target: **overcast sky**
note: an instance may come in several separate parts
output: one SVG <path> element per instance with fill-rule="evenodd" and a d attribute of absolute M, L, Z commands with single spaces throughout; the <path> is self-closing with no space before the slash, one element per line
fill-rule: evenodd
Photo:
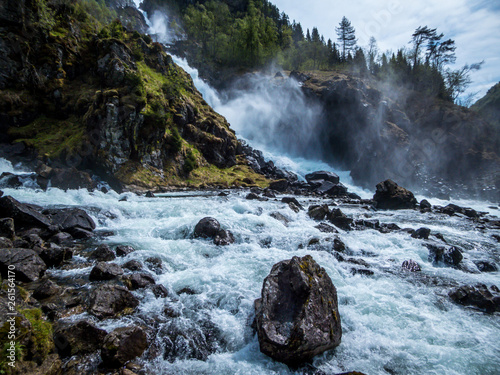
<path fill-rule="evenodd" d="M 366 47 L 370 36 L 375 36 L 380 51 L 390 50 L 395 51 L 403 46 L 410 47 L 409 42 L 412 34 L 417 27 L 426 25 L 432 28 L 437 28 L 438 33 L 444 33 L 444 39 L 455 39 L 457 60 L 453 68 L 485 60 L 482 70 L 472 73 L 473 82 L 468 92 L 480 91 L 476 99 L 484 95 L 488 89 L 500 80 L 500 0 L 416 0 L 412 1 L 396 0 L 271 0 L 280 10 L 288 14 L 290 21 L 295 20 L 301 23 L 305 33 L 307 28 L 317 27 L 326 40 L 331 39 L 336 42 L 337 37 L 335 30 L 343 16 L 347 17 L 355 28 L 359 46 Z"/>

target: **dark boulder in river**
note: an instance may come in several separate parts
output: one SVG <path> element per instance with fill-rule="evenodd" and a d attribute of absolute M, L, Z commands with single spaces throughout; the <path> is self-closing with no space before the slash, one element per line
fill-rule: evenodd
<path fill-rule="evenodd" d="M 309 184 L 312 181 L 319 180 L 323 180 L 331 182 L 334 184 L 338 184 L 340 180 L 338 175 L 334 173 L 326 171 L 317 171 L 306 175 L 305 178 Z"/>
<path fill-rule="evenodd" d="M 261 351 L 276 360 L 292 366 L 297 366 L 310 360 L 315 356 L 335 347 L 340 344 L 342 332 L 338 306 L 336 289 L 326 271 L 316 263 L 309 254 L 302 258 L 296 257 L 275 264 L 270 273 L 264 280 L 261 299 L 255 300 L 256 316 L 256 327 Z"/>
<path fill-rule="evenodd" d="M 220 224 L 216 219 L 209 217 L 205 217 L 199 221 L 195 227 L 194 232 L 194 237 L 209 238 L 213 239 L 216 245 L 228 245 L 234 242 L 234 238 L 231 232 L 228 230 L 221 229 Z"/>
<path fill-rule="evenodd" d="M 386 180 L 376 185 L 376 192 L 373 199 L 376 203 L 376 207 L 380 209 L 412 209 L 416 207 L 417 201 L 412 192 L 404 188 L 399 186 L 393 180 Z"/>
<path fill-rule="evenodd" d="M 476 285 L 468 285 L 462 286 L 451 291 L 449 295 L 452 300 L 459 304 L 467 306 L 473 306 L 484 310 L 491 313 L 500 311 L 500 295 L 499 290 L 495 285 L 489 288 L 483 284 L 478 284 Z"/>

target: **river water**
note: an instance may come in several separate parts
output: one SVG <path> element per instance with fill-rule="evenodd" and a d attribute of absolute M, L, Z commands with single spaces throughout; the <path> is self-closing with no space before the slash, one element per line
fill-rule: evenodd
<path fill-rule="evenodd" d="M 97 231 L 113 233 L 100 240 L 112 246 L 120 244 L 132 245 L 137 251 L 115 261 L 120 265 L 132 259 L 143 261 L 150 257 L 159 257 L 163 262 L 163 268 L 154 275 L 156 283 L 164 285 L 170 292 L 166 299 L 156 299 L 150 291 L 139 290 L 133 293 L 141 300 L 137 314 L 118 320 L 95 322 L 108 331 L 120 326 L 138 324 L 151 327 L 156 344 L 143 358 L 145 366 L 152 374 L 291 374 L 295 372 L 260 353 L 257 337 L 250 326 L 254 315 L 253 301 L 260 296 L 263 281 L 275 263 L 296 256 L 310 255 L 326 270 L 337 289 L 343 336 L 339 347 L 315 358 L 312 365 L 328 374 L 354 370 L 370 374 L 498 374 L 500 366 L 500 316 L 456 305 L 447 296 L 452 287 L 465 284 L 479 283 L 500 285 L 500 272 L 478 273 L 474 261 L 484 260 L 500 264 L 499 245 L 491 236 L 494 232 L 478 228 L 467 218 L 407 210 L 378 212 L 358 205 L 339 204 L 342 211 L 353 218 L 374 220 L 414 229 L 426 226 L 434 233 L 441 233 L 450 245 L 458 245 L 463 251 L 466 271 L 435 265 L 428 259 L 429 252 L 423 242 L 402 231 L 383 234 L 371 229 L 338 233 L 348 249 L 344 257 L 366 262 L 364 266 L 339 261 L 330 250 L 332 234 L 320 232 L 304 210 L 296 213 L 278 199 L 264 202 L 245 200 L 247 191 L 232 191 L 228 197 L 218 197 L 215 192 L 188 192 L 164 194 L 149 199 L 132 193 L 72 191 L 34 189 L 32 184 L 20 189 L 3 189 L 4 193 L 22 201 L 46 207 L 75 206 L 85 208 L 97 223 Z M 339 171 L 320 161 L 299 156 L 297 149 L 280 147 L 259 136 L 263 130 L 280 122 L 278 106 L 297 106 L 301 99 L 293 87 L 285 90 L 294 92 L 287 98 L 273 101 L 276 94 L 263 83 L 250 92 L 240 92 L 224 102 L 183 59 L 174 59 L 189 72 L 207 101 L 229 120 L 237 135 L 263 151 L 266 157 L 303 177 L 308 171 L 334 170 L 349 189 L 367 199 L 374 193 L 354 186 L 347 171 Z M 216 217 L 223 228 L 231 230 L 237 239 L 234 244 L 222 247 L 192 236 L 195 224 L 205 216 Z M 49 270 L 49 274 L 66 281 L 88 277 L 90 266 L 67 271 Z M 488 202 L 460 201 L 454 203 L 499 216 L 499 207 Z M 411 273 L 401 269 L 402 261 L 415 259 L 422 268 L 421 272 Z M 0 172 L 18 172 L 18 168 L 0 158 Z M 312 198 L 296 197 L 304 207 L 320 202 Z M 369 268 L 374 274 L 368 277 L 352 271 L 357 268 Z M 276 212 L 287 218 L 287 224 L 274 218 Z M 429 199 L 432 204 L 446 205 L 450 202 Z M 307 247 L 312 238 L 319 239 L 319 245 Z M 310 121 L 315 113 L 303 112 Z M 85 313 L 69 319 L 88 317 Z M 76 256 L 75 263 L 85 258 Z M 98 244 L 88 244 L 90 250 Z M 119 201 L 126 194 L 127 201 Z M 187 288 L 190 293 L 179 293 Z"/>
<path fill-rule="evenodd" d="M 382 234 L 374 230 L 342 232 L 338 235 L 349 248 L 346 256 L 367 262 L 374 275 L 364 276 L 351 272 L 358 265 L 338 261 L 331 251 L 330 234 L 320 232 L 304 211 L 296 213 L 278 200 L 263 202 L 245 200 L 245 191 L 233 192 L 227 197 L 218 197 L 212 192 L 190 192 L 166 194 L 151 199 L 127 193 L 127 201 L 118 201 L 123 195 L 82 190 L 67 191 L 51 188 L 47 190 L 22 188 L 2 190 L 19 200 L 47 207 L 76 206 L 86 208 L 98 225 L 97 231 L 110 231 L 114 234 L 102 240 L 110 245 L 129 244 L 138 250 L 115 262 L 122 264 L 131 259 L 142 261 L 151 256 L 162 258 L 163 270 L 153 276 L 170 291 L 167 299 L 156 299 L 150 291 L 134 291 L 141 301 L 138 314 L 127 318 L 97 323 L 107 330 L 132 323 L 152 326 L 162 353 L 166 332 L 184 333 L 177 336 L 175 355 L 145 359 L 146 367 L 156 374 L 289 374 L 294 372 L 260 353 L 257 338 L 250 326 L 254 312 L 253 303 L 260 295 L 263 280 L 275 263 L 293 256 L 311 255 L 327 271 L 338 291 L 343 333 L 342 342 L 338 348 L 315 358 L 314 366 L 328 373 L 355 370 L 370 374 L 497 374 L 500 362 L 500 322 L 498 314 L 492 315 L 453 304 L 446 295 L 452 286 L 479 282 L 500 285 L 499 273 L 473 273 L 431 264 L 422 240 L 413 239 L 405 231 Z M 475 272 L 474 260 L 488 260 L 499 264 L 498 245 L 491 236 L 492 232 L 479 230 L 467 219 L 409 210 L 374 212 L 355 205 L 339 205 L 346 214 L 356 218 L 376 219 L 383 223 L 395 223 L 404 228 L 429 227 L 433 233 L 440 232 L 449 243 L 459 245 L 464 251 L 464 264 Z M 197 221 L 206 216 L 216 217 L 223 227 L 234 232 L 237 243 L 220 248 L 207 240 L 193 239 L 192 233 Z M 89 276 L 90 266 L 69 271 L 49 270 L 49 274 L 68 281 Z M 406 259 L 415 259 L 423 270 L 417 273 L 404 272 L 400 266 Z M 459 202 L 497 215 L 499 211 L 482 202 Z M 205 348 L 207 339 L 212 340 L 215 352 L 206 358 L 194 359 Z M 290 221 L 286 225 L 270 215 L 278 211 Z M 17 169 L 4 160 L 0 160 L 1 171 Z M 311 238 L 320 239 L 320 246 L 312 249 L 307 246 Z M 316 201 L 310 198 L 298 197 L 304 208 Z M 164 316 L 165 307 L 175 312 L 174 317 Z M 191 293 L 177 293 L 188 287 Z M 82 314 L 71 318 L 78 319 L 88 315 Z"/>

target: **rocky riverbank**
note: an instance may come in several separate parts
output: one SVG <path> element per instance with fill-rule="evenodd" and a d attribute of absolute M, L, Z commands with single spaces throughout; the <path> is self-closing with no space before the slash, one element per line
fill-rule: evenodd
<path fill-rule="evenodd" d="M 1 196 L 0 201 L 0 227 L 1 235 L 0 266 L 3 282 L 0 304 L 3 312 L 8 312 L 11 289 L 8 270 L 15 269 L 16 334 L 17 352 L 15 373 L 78 374 L 88 371 L 105 374 L 135 374 L 149 373 L 144 364 L 160 356 L 170 361 L 193 358 L 204 361 L 225 346 L 225 338 L 211 320 L 203 320 L 202 330 L 193 328 L 182 333 L 173 325 L 165 331 L 165 325 L 186 313 L 171 307 L 171 301 L 200 293 L 189 286 L 176 290 L 157 281 L 172 267 L 159 257 L 150 256 L 134 259 L 135 247 L 125 244 L 108 246 L 106 238 L 114 234 L 101 231 L 92 216 L 114 221 L 112 213 L 83 210 L 75 207 L 61 208 L 45 208 L 18 201 L 10 196 Z M 348 232 L 374 230 L 381 236 L 397 233 L 419 240 L 428 250 L 429 261 L 436 267 L 448 267 L 467 273 L 498 272 L 498 264 L 493 260 L 476 260 L 470 257 L 470 249 L 458 246 L 455 241 L 425 227 L 417 230 L 342 212 L 353 207 L 366 208 L 366 211 L 409 209 L 424 217 L 431 214 L 443 218 L 456 217 L 499 240 L 500 220 L 481 212 L 451 204 L 445 207 L 432 206 L 426 201 L 417 202 L 412 193 L 391 181 L 379 184 L 373 200 L 331 194 L 331 190 L 340 183 L 334 174 L 320 171 L 307 176 L 308 184 L 317 189 L 330 182 L 327 189 L 311 191 L 306 195 L 287 195 L 295 188 L 288 186 L 282 192 L 254 189 L 246 194 L 246 201 L 264 202 L 271 199 L 284 206 L 285 211 L 270 214 L 285 226 L 290 225 L 293 216 L 304 212 L 316 222 L 316 229 L 328 236 L 307 238 L 300 246 L 317 252 L 328 252 L 353 275 L 372 277 L 380 273 L 422 273 L 420 263 L 412 258 L 386 269 L 378 269 L 350 249 L 343 238 Z M 262 351 L 274 358 L 294 366 L 300 366 L 316 355 L 339 344 L 342 331 L 337 327 L 331 335 L 307 329 L 285 334 L 283 330 L 287 325 L 323 327 L 324 314 L 334 311 L 332 323 L 342 318 L 338 310 L 335 286 L 331 298 L 325 298 L 323 281 L 306 285 L 307 292 L 283 288 L 286 277 L 319 280 L 323 277 L 332 285 L 328 276 L 310 257 L 295 261 L 298 265 L 286 272 L 278 271 L 292 266 L 285 262 L 276 265 L 264 284 L 261 301 L 256 304 L 256 327 Z M 500 311 L 500 293 L 496 285 L 472 284 L 462 285 L 454 281 L 436 278 L 428 273 L 419 278 L 424 284 L 440 285 L 449 300 L 490 314 Z M 198 241 L 212 241 L 216 247 L 238 243 L 242 240 L 239 234 L 222 226 L 214 217 L 200 220 L 192 232 L 184 232 L 183 236 Z M 153 303 L 151 298 L 164 305 L 161 317 L 147 317 L 140 311 L 143 303 Z M 237 199 L 238 191 L 231 191 L 209 199 Z M 284 315 L 280 301 L 288 303 L 293 314 Z M 8 335 L 8 320 L 2 317 L 2 335 Z M 130 322 L 114 328 L 114 322 L 128 318 Z M 300 276 L 301 262 L 306 262 L 305 276 Z M 64 273 L 76 271 L 79 276 L 65 277 Z M 293 294 L 310 295 L 306 300 Z M 281 332 L 279 337 L 272 335 L 274 331 Z M 311 373 L 307 366 L 301 372 Z"/>

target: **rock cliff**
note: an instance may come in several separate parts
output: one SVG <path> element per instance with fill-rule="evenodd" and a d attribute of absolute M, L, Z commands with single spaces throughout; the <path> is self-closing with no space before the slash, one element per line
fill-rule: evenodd
<path fill-rule="evenodd" d="M 241 147 L 227 121 L 210 108 L 196 89 L 189 75 L 176 65 L 160 44 L 152 42 L 151 38 L 136 31 L 129 32 L 116 17 L 117 13 L 101 4 L 101 9 L 90 9 L 88 1 L 6 0 L 0 6 L 0 117 L 4 157 L 26 156 L 54 167 L 73 167 L 90 170 L 109 180 L 134 188 L 156 188 L 168 185 L 191 185 L 214 184 L 223 185 L 244 184 L 244 179 L 252 184 L 265 184 L 265 179 L 250 169 L 241 153 Z"/>

